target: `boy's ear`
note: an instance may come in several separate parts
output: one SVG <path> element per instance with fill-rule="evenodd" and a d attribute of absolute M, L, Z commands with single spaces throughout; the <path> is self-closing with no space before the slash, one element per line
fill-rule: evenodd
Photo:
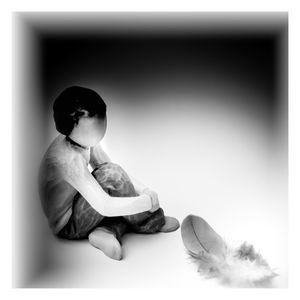
<path fill-rule="evenodd" d="M 54 119 L 56 130 L 62 134 L 66 136 L 70 135 L 74 127 L 74 121 L 72 117 L 71 116 L 67 117 L 65 115 L 63 116 L 58 113 L 54 113 Z"/>

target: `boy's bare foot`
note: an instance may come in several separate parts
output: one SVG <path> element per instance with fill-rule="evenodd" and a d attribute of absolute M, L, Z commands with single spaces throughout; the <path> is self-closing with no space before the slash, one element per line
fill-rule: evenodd
<path fill-rule="evenodd" d="M 176 231 L 180 226 L 179 222 L 176 218 L 167 216 L 165 216 L 165 223 L 161 229 L 158 231 L 163 232 L 169 232 Z"/>
<path fill-rule="evenodd" d="M 98 227 L 93 231 L 89 234 L 88 238 L 91 245 L 103 251 L 105 255 L 106 255 L 111 258 L 117 260 L 121 260 L 122 258 L 122 248 L 118 240 L 115 236 L 115 234 L 104 227 Z"/>

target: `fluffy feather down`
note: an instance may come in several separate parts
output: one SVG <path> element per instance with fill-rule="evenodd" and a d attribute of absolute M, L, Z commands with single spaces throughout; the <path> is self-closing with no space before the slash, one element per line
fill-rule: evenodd
<path fill-rule="evenodd" d="M 181 230 L 183 242 L 191 258 L 198 266 L 198 272 L 206 278 L 216 278 L 220 283 L 234 287 L 254 287 L 265 286 L 270 283 L 271 279 L 277 275 L 270 267 L 264 258 L 254 250 L 254 247 L 246 242 L 236 249 L 227 245 L 224 241 L 208 224 L 205 220 L 197 216 L 188 215 L 182 223 Z"/>

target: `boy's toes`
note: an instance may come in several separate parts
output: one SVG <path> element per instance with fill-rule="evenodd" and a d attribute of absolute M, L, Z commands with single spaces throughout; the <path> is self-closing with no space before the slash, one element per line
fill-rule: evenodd
<path fill-rule="evenodd" d="M 165 216 L 165 223 L 161 229 L 158 231 L 163 232 L 169 232 L 176 231 L 180 226 L 180 224 L 178 220 L 177 219 L 173 217 Z"/>
<path fill-rule="evenodd" d="M 91 245 L 101 250 L 104 254 L 113 259 L 117 260 L 121 260 L 122 258 L 122 248 L 119 242 L 113 233 L 108 230 L 105 228 L 98 227 L 94 231 L 90 233 L 88 238 Z"/>

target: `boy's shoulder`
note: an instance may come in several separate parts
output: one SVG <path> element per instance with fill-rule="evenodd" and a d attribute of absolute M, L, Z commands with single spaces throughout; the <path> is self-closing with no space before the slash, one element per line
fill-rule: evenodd
<path fill-rule="evenodd" d="M 59 134 L 52 142 L 48 148 L 45 154 L 43 159 L 43 163 L 49 167 L 54 168 L 58 170 L 65 171 L 67 169 L 76 167 L 77 164 L 73 164 L 80 161 L 84 162 L 88 159 L 81 153 L 73 149 L 66 144 L 64 135 Z"/>
<path fill-rule="evenodd" d="M 68 149 L 67 145 L 66 147 L 65 138 L 63 135 L 59 134 L 52 142 L 49 146 L 44 156 L 46 158 L 52 158 L 50 159 L 54 162 L 60 163 L 59 162 L 67 160 L 71 153 L 70 149 Z"/>
<path fill-rule="evenodd" d="M 67 146 L 65 142 L 65 136 L 59 134 L 52 142 L 49 146 L 45 154 L 44 153 L 43 163 L 47 165 L 51 165 L 52 167 L 56 167 L 58 168 L 62 166 L 66 166 L 66 164 L 70 164 L 76 155 L 77 155 L 75 151 L 74 151 L 68 147 Z"/>

